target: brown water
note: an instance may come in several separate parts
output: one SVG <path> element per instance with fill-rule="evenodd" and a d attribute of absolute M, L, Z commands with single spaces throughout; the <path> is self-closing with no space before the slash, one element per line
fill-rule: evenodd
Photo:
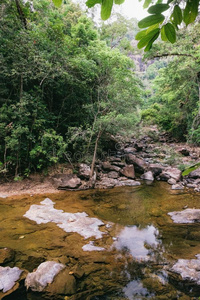
<path fill-rule="evenodd" d="M 99 300 L 123 300 L 127 299 L 134 300 L 153 299 L 157 300 L 174 299 L 186 300 L 200 298 L 200 289 L 180 281 L 178 277 L 169 271 L 170 267 L 180 258 L 187 259 L 195 258 L 196 254 L 200 253 L 200 223 L 192 224 L 174 224 L 167 213 L 173 211 L 181 210 L 186 206 L 190 208 L 200 208 L 200 195 L 192 192 L 171 191 L 170 186 L 161 182 L 157 182 L 151 185 L 144 185 L 137 187 L 124 187 L 107 190 L 93 190 L 46 195 L 13 197 L 5 199 L 0 199 L 0 232 L 1 236 L 0 243 L 0 248 L 9 247 L 16 251 L 15 260 L 8 265 L 17 266 L 32 271 L 42 262 L 48 260 L 55 260 L 64 263 L 72 270 L 78 266 L 85 274 L 77 282 L 77 290 L 76 295 L 66 298 L 72 300 L 84 299 Z M 32 204 L 40 204 L 48 196 L 55 204 L 55 209 L 61 209 L 65 212 L 75 213 L 80 212 L 85 212 L 91 217 L 95 217 L 103 221 L 105 225 L 99 228 L 105 233 L 102 238 L 97 240 L 93 237 L 86 239 L 77 233 L 66 232 L 54 223 L 38 224 L 23 216 L 29 209 Z M 83 251 L 82 247 L 90 241 L 93 241 L 95 246 L 104 247 L 105 251 Z M 20 299 L 44 299 L 29 292 Z"/>

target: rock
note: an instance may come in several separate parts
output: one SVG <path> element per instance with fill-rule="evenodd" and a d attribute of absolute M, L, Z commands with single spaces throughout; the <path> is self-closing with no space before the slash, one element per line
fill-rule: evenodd
<path fill-rule="evenodd" d="M 19 281 L 23 270 L 21 270 L 17 267 L 12 268 L 8 267 L 0 267 L 0 292 L 1 290 L 4 294 L 5 293 L 11 290 L 13 291 L 15 290 L 19 287 L 19 283 L 16 281 Z M 0 297 L 2 300 L 1 296 Z"/>
<path fill-rule="evenodd" d="M 76 280 L 74 276 L 69 274 L 70 272 L 71 271 L 67 268 L 61 270 L 54 278 L 52 283 L 48 285 L 45 289 L 45 292 L 47 292 L 54 295 L 58 294 L 63 295 L 74 295 L 72 294 L 76 293 Z"/>
<path fill-rule="evenodd" d="M 113 163 L 117 162 L 121 162 L 121 159 L 119 157 L 111 156 L 109 157 L 109 161 Z"/>
<path fill-rule="evenodd" d="M 138 152 L 143 150 L 144 146 L 145 148 L 144 144 L 140 143 L 135 143 L 135 145 L 134 145 L 136 149 Z"/>
<path fill-rule="evenodd" d="M 174 180 L 179 181 L 181 178 L 181 172 L 180 170 L 176 168 L 169 167 L 165 169 L 165 171 L 164 169 L 160 175 L 160 179 L 164 181 L 168 181 L 171 178 L 176 179 Z"/>
<path fill-rule="evenodd" d="M 141 179 L 151 181 L 155 180 L 154 179 L 153 173 L 150 171 L 147 172 L 142 175 L 141 174 Z"/>
<path fill-rule="evenodd" d="M 0 265 L 4 264 L 13 260 L 15 256 L 15 251 L 9 248 L 4 248 L 0 249 Z"/>
<path fill-rule="evenodd" d="M 171 188 L 173 190 L 180 190 L 184 189 L 184 186 L 181 184 L 173 184 Z"/>
<path fill-rule="evenodd" d="M 189 173 L 188 177 L 190 178 L 194 178 L 195 179 L 200 178 L 200 168 L 197 169 Z"/>
<path fill-rule="evenodd" d="M 189 280 L 193 281 L 198 285 L 200 285 L 200 254 L 198 254 L 196 255 L 197 259 L 190 259 L 192 260 L 184 259 L 180 259 L 175 263 L 171 269 L 171 271 L 180 274 L 184 281 L 185 280 Z"/>
<path fill-rule="evenodd" d="M 167 182 L 171 185 L 175 185 L 176 184 L 176 180 L 172 178 L 170 178 Z"/>
<path fill-rule="evenodd" d="M 55 186 L 59 189 L 74 189 L 78 188 L 81 184 L 81 180 L 77 176 L 70 174 L 57 174 L 52 178 L 54 186 Z"/>
<path fill-rule="evenodd" d="M 97 183 L 96 181 L 95 188 L 105 189 L 108 188 L 112 188 L 119 182 L 117 181 L 119 180 L 110 178 L 104 177 L 99 181 Z"/>
<path fill-rule="evenodd" d="M 134 153 L 137 151 L 136 148 L 132 147 L 128 147 L 124 149 L 124 152 L 125 154 Z"/>
<path fill-rule="evenodd" d="M 108 173 L 108 178 L 110 178 L 117 179 L 119 176 L 118 172 L 114 171 L 112 171 Z"/>
<path fill-rule="evenodd" d="M 29 273 L 28 274 L 25 281 L 25 284 L 28 290 L 29 288 L 33 291 L 41 292 L 42 291 L 47 287 L 47 285 L 52 283 L 54 279 L 54 278 L 59 272 L 65 268 L 65 265 L 52 261 L 46 261 L 39 265 L 35 272 Z"/>
<path fill-rule="evenodd" d="M 102 168 L 106 171 L 114 171 L 119 172 L 121 168 L 114 165 L 112 165 L 108 162 L 103 162 L 102 164 Z"/>
<path fill-rule="evenodd" d="M 121 174 L 128 178 L 130 178 L 134 179 L 135 177 L 135 173 L 134 166 L 132 165 L 128 165 L 126 166 L 121 170 L 120 171 Z"/>
<path fill-rule="evenodd" d="M 171 217 L 175 224 L 176 223 L 195 223 L 200 222 L 200 209 L 192 209 L 188 208 L 182 211 L 177 211 L 168 213 Z"/>
<path fill-rule="evenodd" d="M 151 171 L 152 172 L 154 176 L 158 176 L 164 169 L 164 167 L 159 164 L 149 164 L 148 171 Z"/>
<path fill-rule="evenodd" d="M 82 163 L 81 165 L 80 163 L 79 170 L 79 177 L 82 179 L 90 179 L 90 174 L 91 170 L 90 166 L 89 166 L 86 164 Z"/>
<path fill-rule="evenodd" d="M 179 154 L 180 153 L 185 156 L 189 156 L 190 154 L 189 150 L 187 148 L 183 148 L 179 150 Z"/>
<path fill-rule="evenodd" d="M 115 185 L 118 186 L 138 186 L 142 184 L 138 181 L 133 180 L 129 179 L 130 180 L 118 181 L 119 182 Z"/>
<path fill-rule="evenodd" d="M 127 154 L 126 156 L 126 160 L 128 164 L 133 164 L 135 168 L 136 172 L 143 173 L 147 170 L 148 165 L 144 160 L 139 158 L 132 154 Z"/>
<path fill-rule="evenodd" d="M 76 267 L 72 269 L 74 270 L 72 271 L 74 276 L 79 279 L 83 277 L 84 275 L 85 274 L 83 269 L 79 266 L 74 266 Z"/>

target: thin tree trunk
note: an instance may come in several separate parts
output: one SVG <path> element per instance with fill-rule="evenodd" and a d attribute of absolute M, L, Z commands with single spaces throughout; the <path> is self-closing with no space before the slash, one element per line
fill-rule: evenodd
<path fill-rule="evenodd" d="M 91 165 L 90 178 L 90 182 L 93 187 L 96 179 L 95 177 L 94 179 L 94 170 L 96 158 L 97 151 L 98 147 L 98 143 L 102 133 L 101 129 L 100 128 L 95 142 L 95 146 L 94 150 L 92 163 Z"/>

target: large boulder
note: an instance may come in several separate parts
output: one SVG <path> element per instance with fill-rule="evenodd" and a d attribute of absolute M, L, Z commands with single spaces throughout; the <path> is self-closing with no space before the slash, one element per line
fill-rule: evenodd
<path fill-rule="evenodd" d="M 192 209 L 188 208 L 182 211 L 178 211 L 170 212 L 169 211 L 168 216 L 169 214 L 174 222 L 175 223 L 200 223 L 200 209 Z"/>
<path fill-rule="evenodd" d="M 77 176 L 70 174 L 57 174 L 52 178 L 54 186 L 59 189 L 77 189 L 81 184 L 81 180 Z"/>
<path fill-rule="evenodd" d="M 166 167 L 165 171 L 164 169 L 160 175 L 159 175 L 161 180 L 166 181 L 167 181 L 171 178 L 175 179 L 177 181 L 175 182 L 180 181 L 181 177 L 181 171 L 177 168 L 168 167 L 167 169 Z"/>
<path fill-rule="evenodd" d="M 132 154 L 128 154 L 124 157 L 126 157 L 126 160 L 128 164 L 133 164 L 135 168 L 135 171 L 140 173 L 144 173 L 147 170 L 148 166 L 148 165 L 143 159 L 139 158 Z"/>
<path fill-rule="evenodd" d="M 149 172 L 145 172 L 142 176 L 141 174 L 141 179 L 151 181 L 155 180 L 154 179 L 153 173 L 151 171 L 147 171 Z"/>
<path fill-rule="evenodd" d="M 119 167 L 115 165 L 113 165 L 107 161 L 106 161 L 102 163 L 102 168 L 106 171 L 114 171 L 119 172 L 120 171 L 120 167 Z"/>
<path fill-rule="evenodd" d="M 80 163 L 79 170 L 79 177 L 82 179 L 90 179 L 91 167 L 86 164 L 82 163 L 81 165 Z"/>
<path fill-rule="evenodd" d="M 149 169 L 147 170 L 152 172 L 154 176 L 158 176 L 164 169 L 164 167 L 159 164 L 149 164 L 148 168 Z"/>
<path fill-rule="evenodd" d="M 135 177 L 135 173 L 134 166 L 132 165 L 128 165 L 126 166 L 121 170 L 120 171 L 121 174 L 128 178 L 134 179 Z"/>

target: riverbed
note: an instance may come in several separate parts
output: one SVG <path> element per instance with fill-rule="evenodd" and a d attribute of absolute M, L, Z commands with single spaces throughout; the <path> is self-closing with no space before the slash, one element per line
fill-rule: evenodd
<path fill-rule="evenodd" d="M 200 223 L 186 224 L 176 224 L 167 213 L 175 211 L 179 211 L 189 208 L 200 209 L 200 198 L 199 194 L 189 190 L 172 190 L 169 184 L 162 182 L 156 182 L 149 184 L 144 183 L 140 186 L 134 187 L 120 187 L 108 190 L 68 191 L 54 194 L 30 195 L 13 196 L 5 199 L 0 198 L 0 229 L 1 235 L 0 248 L 8 247 L 15 251 L 15 258 L 5 265 L 12 267 L 16 266 L 31 272 L 42 262 L 52 260 L 65 264 L 73 274 L 74 270 L 78 268 L 80 272 L 76 279 L 76 288 L 72 295 L 59 295 L 58 299 L 122 300 L 165 299 L 199 299 L 200 293 L 200 286 L 186 280 L 182 280 L 180 276 L 172 271 L 173 265 L 180 259 L 190 260 L 195 259 L 195 255 L 200 254 Z M 99 220 L 95 233 L 85 234 L 89 220 L 82 224 L 82 231 L 71 231 L 64 226 L 62 220 L 66 213 L 70 214 L 69 219 L 72 224 L 77 213 L 85 213 L 88 219 Z M 55 222 L 52 217 L 40 223 L 27 215 L 32 205 L 39 207 L 44 204 L 51 205 L 51 211 L 60 213 L 61 218 Z M 47 299 L 45 295 L 39 295 L 30 291 L 24 292 L 20 299 Z M 46 198 L 49 201 L 43 202 Z"/>

